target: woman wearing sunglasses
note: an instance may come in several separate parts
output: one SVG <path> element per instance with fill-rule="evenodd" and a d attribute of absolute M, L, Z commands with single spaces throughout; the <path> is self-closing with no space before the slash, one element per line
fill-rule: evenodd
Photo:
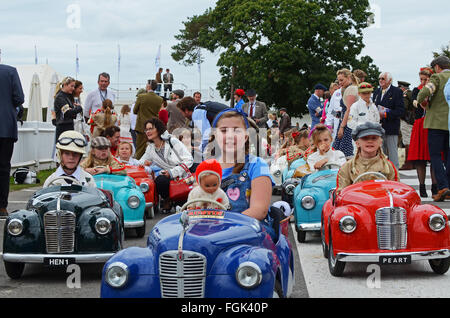
<path fill-rule="evenodd" d="M 55 141 L 57 141 L 62 133 L 70 130 L 74 130 L 74 121 L 76 118 L 77 114 L 84 112 L 80 104 L 74 104 L 74 99 L 73 94 L 75 87 L 75 79 L 70 77 L 66 77 L 58 86 L 55 96 L 54 106 L 54 110 L 56 118 L 55 122 L 56 126 L 55 137 Z"/>
<path fill-rule="evenodd" d="M 56 147 L 57 151 L 57 156 L 60 164 L 57 170 L 47 178 L 44 184 L 44 188 L 53 183 L 57 185 L 70 185 L 74 182 L 77 182 L 82 185 L 96 187 L 96 184 L 92 176 L 80 167 L 80 163 L 82 158 L 85 153 L 85 149 L 86 143 L 83 135 L 78 132 L 71 130 L 73 131 L 67 131 L 62 133 L 57 141 Z"/>

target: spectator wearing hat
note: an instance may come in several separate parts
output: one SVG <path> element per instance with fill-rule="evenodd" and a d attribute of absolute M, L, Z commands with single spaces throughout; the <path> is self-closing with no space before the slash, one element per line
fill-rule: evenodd
<path fill-rule="evenodd" d="M 357 146 L 357 152 L 355 156 L 344 164 L 338 172 L 337 181 L 337 194 L 346 187 L 354 183 L 357 177 L 363 173 L 371 171 L 382 173 L 388 180 L 399 181 L 398 173 L 394 165 L 387 158 L 382 151 L 383 138 L 385 131 L 379 123 L 367 122 L 356 127 L 352 132 L 352 137 Z M 359 182 L 365 181 L 373 179 L 373 175 L 368 175 L 359 179 Z"/>
<path fill-rule="evenodd" d="M 400 129 L 402 137 L 402 142 L 405 147 L 405 162 L 399 170 L 410 170 L 414 168 L 413 162 L 407 160 L 408 156 L 410 143 L 412 130 L 415 119 L 415 108 L 413 104 L 412 92 L 409 88 L 411 84 L 405 81 L 398 81 L 398 87 L 402 90 L 403 94 L 404 104 L 405 110 L 404 114 L 401 118 L 400 123 Z"/>
<path fill-rule="evenodd" d="M 291 129 L 291 119 L 289 115 L 287 113 L 287 109 L 285 108 L 281 108 L 280 111 L 280 119 L 279 128 L 280 136 L 284 136 L 284 133 L 290 129 Z"/>
<path fill-rule="evenodd" d="M 245 102 L 243 98 L 245 95 L 245 91 L 242 89 L 237 89 L 234 94 L 235 106 L 233 107 L 241 111 L 242 111 L 242 106 L 243 106 Z"/>
<path fill-rule="evenodd" d="M 320 84 L 317 84 L 314 89 L 314 92 L 309 99 L 307 104 L 311 118 L 311 129 L 314 129 L 315 126 L 320 123 L 320 121 L 323 109 L 323 105 L 320 99 L 323 97 L 324 93 L 327 89 L 324 85 Z"/>
<path fill-rule="evenodd" d="M 145 127 L 144 125 L 146 121 L 152 118 L 158 118 L 159 111 L 160 111 L 163 100 L 161 97 L 154 93 L 157 87 L 157 82 L 154 80 L 149 80 L 146 89 L 147 93 L 138 95 L 137 98 L 136 103 L 133 109 L 133 113 L 137 115 L 135 131 L 136 131 L 136 151 L 135 158 L 138 159 L 144 154 L 147 144 L 147 138 L 145 132 Z"/>
<path fill-rule="evenodd" d="M 430 63 L 435 72 L 431 77 L 428 83 L 420 90 L 417 100 L 418 104 L 425 109 L 426 113 L 424 123 L 424 128 L 428 130 L 428 143 L 431 162 L 438 184 L 438 193 L 433 196 L 433 200 L 439 202 L 449 198 L 450 191 L 449 188 L 450 181 L 449 150 L 449 106 L 445 98 L 444 89 L 450 78 L 450 59 L 445 56 L 439 56 Z M 431 100 L 423 106 L 423 103 L 432 96 Z M 441 153 L 444 153 L 445 162 L 442 161 Z"/>
<path fill-rule="evenodd" d="M 253 88 L 247 91 L 247 95 L 249 102 L 244 104 L 242 107 L 243 111 L 249 115 L 247 116 L 254 120 L 258 127 L 263 128 L 267 128 L 268 113 L 266 103 L 262 102 L 256 100 L 257 96 L 256 92 Z"/>
<path fill-rule="evenodd" d="M 371 95 L 374 89 L 370 83 L 364 82 L 358 85 L 358 92 L 360 99 L 352 105 L 349 116 L 347 125 L 352 130 L 356 128 L 357 126 L 366 122 L 380 123 L 380 116 L 377 108 L 371 99 Z"/>
<path fill-rule="evenodd" d="M 380 74 L 379 79 L 380 87 L 373 92 L 373 100 L 379 109 L 382 126 L 386 133 L 383 144 L 383 151 L 398 169 L 399 168 L 398 151 L 398 138 L 400 131 L 400 119 L 403 115 L 405 110 L 404 106 L 403 93 L 401 89 L 392 85 L 393 79 L 391 73 L 385 72 Z"/>
<path fill-rule="evenodd" d="M 127 173 L 124 164 L 120 163 L 118 160 L 113 157 L 110 151 L 111 144 L 109 140 L 105 137 L 100 136 L 93 139 L 91 143 L 91 149 L 89 154 L 87 158 L 80 164 L 83 169 L 88 173 L 92 175 L 103 174 L 113 174 L 126 175 Z"/>

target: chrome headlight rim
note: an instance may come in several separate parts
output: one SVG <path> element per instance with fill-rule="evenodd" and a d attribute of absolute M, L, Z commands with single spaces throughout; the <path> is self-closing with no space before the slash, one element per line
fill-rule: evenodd
<path fill-rule="evenodd" d="M 292 183 L 290 183 L 285 186 L 285 193 L 290 196 L 293 196 L 294 194 L 294 190 L 295 192 L 296 185 Z"/>
<path fill-rule="evenodd" d="M 144 182 L 142 182 L 139 187 L 140 187 L 140 190 L 144 193 L 148 192 L 150 188 L 148 183 Z"/>
<path fill-rule="evenodd" d="M 9 234 L 13 236 L 18 236 L 22 234 L 23 232 L 23 224 L 22 220 L 18 219 L 11 219 L 8 224 L 7 229 Z M 18 230 L 19 228 L 19 231 L 18 232 L 14 232 L 12 228 L 13 225 L 15 225 Z"/>
<path fill-rule="evenodd" d="M 242 288 L 249 289 L 253 289 L 257 287 L 261 284 L 262 280 L 262 272 L 260 268 L 256 263 L 252 262 L 244 262 L 242 263 L 241 263 L 236 271 L 235 277 L 237 282 Z M 244 279 L 250 277 L 249 272 L 253 276 L 251 277 L 252 283 L 246 283 Z"/>
<path fill-rule="evenodd" d="M 121 262 L 115 262 L 111 264 L 110 264 L 107 269 L 105 273 L 105 280 L 107 284 L 113 288 L 119 289 L 125 287 L 128 282 L 129 278 L 129 273 L 128 266 L 125 264 Z M 123 277 L 125 278 L 119 278 L 119 283 L 113 283 L 111 275 L 116 274 L 116 276 L 118 272 L 124 275 Z"/>
<path fill-rule="evenodd" d="M 356 230 L 357 226 L 357 223 L 354 217 L 352 216 L 345 216 L 341 218 L 339 222 L 339 227 L 341 231 L 347 234 L 351 234 L 352 233 Z M 344 223 L 349 221 L 353 223 L 352 227 L 350 228 L 347 227 Z"/>
<path fill-rule="evenodd" d="M 313 196 L 309 195 L 305 195 L 301 200 L 301 206 L 306 210 L 310 210 L 314 209 L 316 205 L 316 201 Z M 310 202 L 307 201 L 310 200 Z"/>
<path fill-rule="evenodd" d="M 112 228 L 110 220 L 106 218 L 102 217 L 96 220 L 95 226 L 94 226 L 97 233 L 101 235 L 106 235 L 106 234 L 110 233 Z M 100 227 L 103 222 L 104 224 L 104 221 L 107 225 L 107 229 L 104 231 L 100 230 Z"/>
<path fill-rule="evenodd" d="M 140 203 L 140 198 L 135 195 L 133 195 L 128 198 L 127 203 L 130 208 L 135 209 L 139 207 Z"/>
<path fill-rule="evenodd" d="M 445 217 L 440 214 L 432 214 L 429 219 L 428 224 L 431 230 L 435 232 L 439 232 L 443 230 L 445 228 L 446 224 Z M 439 220 L 440 225 L 441 226 L 437 227 L 432 224 L 436 224 L 438 223 L 434 223 L 435 220 Z"/>

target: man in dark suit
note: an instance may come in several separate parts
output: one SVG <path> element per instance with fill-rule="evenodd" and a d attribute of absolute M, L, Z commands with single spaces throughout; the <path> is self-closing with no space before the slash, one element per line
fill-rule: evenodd
<path fill-rule="evenodd" d="M 163 98 L 159 96 L 154 92 L 157 88 L 158 83 L 154 80 L 151 80 L 147 85 L 147 93 L 138 95 L 135 105 L 133 109 L 133 113 L 137 115 L 135 131 L 137 136 L 136 141 L 136 149 L 135 158 L 140 159 L 145 152 L 147 143 L 147 137 L 145 133 L 145 122 L 152 118 L 157 118 L 163 102 Z"/>
<path fill-rule="evenodd" d="M 2 115 L 2 123 L 0 126 L 0 217 L 4 218 L 8 216 L 7 210 L 9 189 L 11 162 L 13 152 L 14 144 L 18 139 L 18 133 L 17 120 L 18 108 L 21 107 L 24 102 L 24 96 L 19 76 L 15 68 L 5 65 L 0 65 L 0 111 Z"/>
<path fill-rule="evenodd" d="M 381 124 L 386 134 L 383 141 L 383 151 L 387 154 L 389 159 L 397 169 L 399 169 L 398 150 L 398 139 L 400 128 L 400 119 L 403 115 L 405 110 L 404 106 L 403 93 L 401 89 L 392 85 L 392 74 L 386 72 L 379 75 L 379 82 L 380 86 L 373 94 L 373 101 L 377 106 L 380 113 Z"/>
<path fill-rule="evenodd" d="M 266 124 L 268 120 L 268 113 L 266 103 L 262 102 L 256 100 L 257 95 L 255 90 L 251 89 L 247 90 L 247 95 L 249 102 L 242 106 L 243 111 L 248 114 L 248 117 L 252 118 L 260 128 L 267 128 Z"/>
<path fill-rule="evenodd" d="M 170 69 L 166 69 L 166 73 L 163 76 L 163 82 L 165 83 L 164 88 L 164 96 L 168 98 L 171 96 L 166 96 L 166 92 L 169 91 L 171 94 L 172 90 L 172 85 L 174 82 L 174 77 L 172 73 L 170 73 Z"/>
<path fill-rule="evenodd" d="M 279 123 L 280 138 L 283 139 L 284 137 L 284 132 L 285 132 L 290 129 L 291 129 L 291 121 L 290 117 L 287 113 L 287 109 L 285 108 L 281 108 L 279 112 L 280 112 L 280 125 Z"/>

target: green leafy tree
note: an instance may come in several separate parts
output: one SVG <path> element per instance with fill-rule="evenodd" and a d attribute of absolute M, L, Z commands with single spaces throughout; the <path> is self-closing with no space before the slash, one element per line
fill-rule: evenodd
<path fill-rule="evenodd" d="M 446 46 L 444 46 L 441 48 L 441 52 L 433 52 L 433 54 L 434 58 L 435 58 L 439 56 L 444 55 L 450 58 L 450 44 Z"/>
<path fill-rule="evenodd" d="M 265 103 L 279 107 L 286 107 L 291 115 L 300 115 L 307 112 L 306 103 L 316 83 L 322 83 L 328 86 L 336 77 L 336 71 L 341 68 L 361 69 L 369 73 L 368 80 L 377 79 L 379 72 L 372 59 L 367 56 L 358 57 L 364 47 L 362 31 L 367 27 L 371 16 L 368 0 L 357 1 L 351 0 L 333 1 L 320 0 L 218 0 L 214 9 L 209 9 L 202 15 L 189 18 L 180 34 L 175 37 L 179 42 L 173 49 L 172 58 L 189 66 L 198 60 L 198 48 L 203 48 L 213 52 L 221 51 L 218 64 L 221 80 L 216 85 L 223 98 L 231 99 L 235 88 L 254 88 Z"/>

